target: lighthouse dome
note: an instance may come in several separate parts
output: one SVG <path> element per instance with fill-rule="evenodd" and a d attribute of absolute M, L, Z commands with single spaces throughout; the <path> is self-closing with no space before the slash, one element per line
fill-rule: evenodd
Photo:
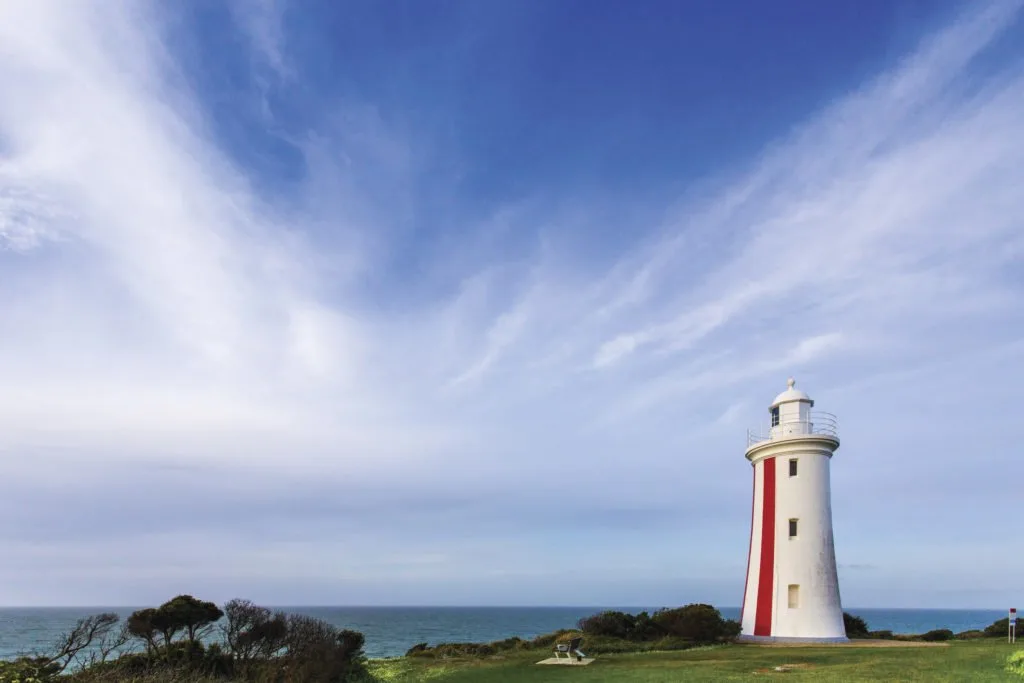
<path fill-rule="evenodd" d="M 813 406 L 814 402 L 805 392 L 795 389 L 795 380 L 791 378 L 787 381 L 788 389 L 776 396 L 771 405 L 771 409 L 784 403 L 797 402 L 806 402 Z"/>

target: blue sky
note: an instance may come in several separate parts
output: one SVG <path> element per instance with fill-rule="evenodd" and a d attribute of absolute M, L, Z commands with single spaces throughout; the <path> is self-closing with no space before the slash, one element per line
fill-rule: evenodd
<path fill-rule="evenodd" d="M 0 605 L 151 604 L 183 591 L 220 601 L 240 596 L 269 604 L 740 604 L 749 538 L 751 470 L 743 455 L 746 428 L 761 424 L 788 375 L 840 420 L 843 443 L 833 463 L 833 513 L 843 602 L 848 606 L 1000 607 L 1020 601 L 1016 568 L 1024 559 L 1005 512 L 1021 502 L 1018 412 L 1024 398 L 1024 117 L 1024 13 L 1021 2 L 393 2 L 75 3 L 35 0 L 0 6 L 0 517 Z"/>

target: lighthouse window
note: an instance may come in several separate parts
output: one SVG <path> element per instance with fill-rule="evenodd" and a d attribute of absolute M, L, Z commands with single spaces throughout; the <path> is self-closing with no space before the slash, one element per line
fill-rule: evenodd
<path fill-rule="evenodd" d="M 774 427 L 779 425 L 780 421 L 779 411 L 779 407 L 775 407 L 771 409 L 771 426 Z"/>
<path fill-rule="evenodd" d="M 788 608 L 799 608 L 799 585 L 795 584 L 790 584 L 788 587 Z"/>
<path fill-rule="evenodd" d="M 797 459 L 789 459 L 789 476 L 793 477 L 797 476 L 798 468 L 797 463 Z"/>
<path fill-rule="evenodd" d="M 798 519 L 789 519 L 789 538 L 797 538 L 798 523 Z"/>

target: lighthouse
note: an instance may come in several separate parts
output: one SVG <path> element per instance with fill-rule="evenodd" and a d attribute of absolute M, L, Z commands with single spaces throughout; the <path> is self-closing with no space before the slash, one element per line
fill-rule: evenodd
<path fill-rule="evenodd" d="M 741 639 L 751 641 L 789 641 L 838 642 L 847 641 L 840 598 L 832 527 L 830 493 L 830 462 L 839 442 L 836 416 L 812 410 L 815 402 L 789 379 L 787 389 L 776 397 L 769 408 L 770 424 L 766 432 L 748 432 L 746 456 L 753 468 L 753 500 L 748 565 L 741 617 Z"/>

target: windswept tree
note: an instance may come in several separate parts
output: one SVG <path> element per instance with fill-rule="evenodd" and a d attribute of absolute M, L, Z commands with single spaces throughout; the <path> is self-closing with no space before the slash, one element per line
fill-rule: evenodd
<path fill-rule="evenodd" d="M 199 600 L 190 595 L 179 595 L 163 604 L 157 609 L 158 615 L 158 622 L 171 628 L 175 633 L 180 631 L 184 632 L 189 643 L 193 644 L 210 633 L 213 625 L 224 616 L 224 612 L 213 602 Z M 165 642 L 171 642 L 168 637 Z"/>
<path fill-rule="evenodd" d="M 78 660 L 83 664 L 84 655 L 90 654 L 92 660 L 104 659 L 115 649 L 125 641 L 120 641 L 115 627 L 121 619 L 115 613 L 103 613 L 79 619 L 72 629 L 62 634 L 53 649 L 53 653 L 43 658 L 52 663 L 51 670 L 55 673 L 63 672 L 73 661 Z M 96 648 L 100 649 L 98 653 L 89 651 Z"/>
<path fill-rule="evenodd" d="M 127 630 L 130 635 L 144 642 L 148 653 L 154 653 L 157 649 L 157 642 L 156 638 L 159 632 L 154 620 L 157 610 L 154 608 L 145 608 L 134 612 L 129 616 L 126 622 Z"/>
<path fill-rule="evenodd" d="M 277 655 L 284 648 L 287 631 L 287 618 L 283 612 L 272 613 L 269 609 L 255 605 L 248 600 L 234 599 L 224 605 L 225 620 L 222 626 L 222 632 L 229 651 L 237 662 L 244 666 L 253 659 L 268 659 Z"/>

